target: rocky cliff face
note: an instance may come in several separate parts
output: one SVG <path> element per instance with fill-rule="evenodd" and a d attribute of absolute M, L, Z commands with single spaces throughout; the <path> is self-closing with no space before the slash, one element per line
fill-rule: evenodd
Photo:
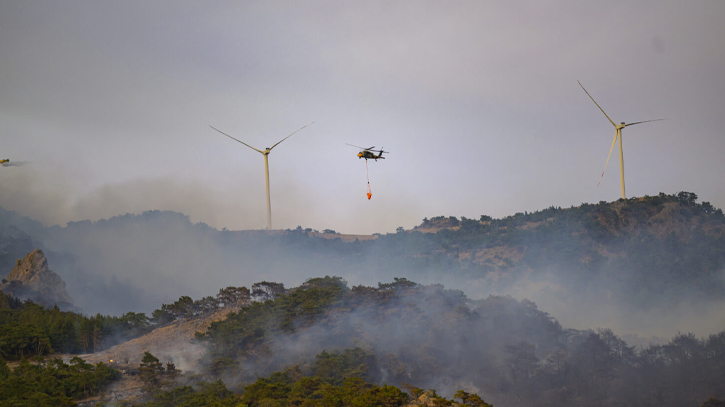
<path fill-rule="evenodd" d="M 42 250 L 36 249 L 21 260 L 17 260 L 15 265 L 0 287 L 2 291 L 22 299 L 30 299 L 40 304 L 49 306 L 56 305 L 63 309 L 73 308 L 72 299 L 65 289 L 66 284 L 56 273 L 49 269 L 47 260 Z"/>

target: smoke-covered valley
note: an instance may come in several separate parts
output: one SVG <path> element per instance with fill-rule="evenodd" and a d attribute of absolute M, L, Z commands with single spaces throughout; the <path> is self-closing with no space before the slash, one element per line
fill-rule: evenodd
<path fill-rule="evenodd" d="M 544 406 L 605 405 L 696 405 L 711 396 L 723 397 L 721 362 L 725 333 L 724 307 L 725 221 L 722 211 L 686 192 L 564 208 L 552 208 L 495 219 L 485 215 L 477 219 L 436 216 L 411 229 L 369 236 L 354 236 L 310 229 L 229 231 L 212 228 L 178 212 L 154 211 L 51 227 L 0 208 L 0 272 L 6 275 L 16 260 L 35 249 L 43 249 L 50 267 L 62 277 L 75 304 L 86 314 L 124 314 L 118 319 L 98 315 L 78 322 L 76 339 L 55 345 L 55 351 L 105 351 L 89 358 L 139 360 L 149 348 L 170 363 L 209 379 L 220 378 L 229 386 L 245 386 L 264 376 L 264 383 L 292 383 L 301 376 L 316 376 L 340 384 L 341 377 L 359 377 L 369 383 L 390 384 L 410 389 L 431 388 L 450 398 L 461 388 L 501 407 L 536 404 Z M 224 311 L 227 319 L 212 321 L 219 310 Z M 243 397 L 254 399 L 254 390 L 244 391 Z M 4 352 L 17 352 L 4 345 Z"/>
<path fill-rule="evenodd" d="M 126 312 L 149 312 L 184 295 L 197 298 L 208 296 L 227 286 L 249 286 L 258 281 L 274 281 L 295 287 L 310 278 L 328 275 L 340 276 L 351 285 L 375 285 L 399 276 L 423 284 L 443 284 L 446 288 L 462 290 L 470 299 L 481 299 L 493 294 L 532 300 L 566 326 L 579 329 L 605 327 L 623 335 L 639 335 L 643 342 L 666 338 L 681 331 L 707 335 L 725 328 L 723 294 L 725 290 L 725 223 L 722 212 L 688 192 L 561 209 L 553 207 L 533 213 L 521 213 L 500 219 L 461 219 L 441 216 L 425 220 L 415 229 L 376 236 L 347 236 L 300 228 L 283 231 L 240 231 L 218 230 L 201 223 L 194 224 L 183 213 L 151 211 L 136 215 L 129 214 L 97 221 L 70 222 L 64 227 L 48 227 L 10 211 L 0 210 L 1 254 L 0 274 L 7 275 L 14 262 L 36 248 L 44 249 L 51 267 L 67 282 L 67 289 L 83 312 L 119 315 Z"/>

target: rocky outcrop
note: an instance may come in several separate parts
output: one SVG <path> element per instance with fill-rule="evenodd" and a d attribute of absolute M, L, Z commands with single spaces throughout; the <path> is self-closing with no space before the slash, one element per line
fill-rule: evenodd
<path fill-rule="evenodd" d="M 40 304 L 48 306 L 58 305 L 61 309 L 68 309 L 73 308 L 72 299 L 65 289 L 66 284 L 59 275 L 49 269 L 47 260 L 42 250 L 36 249 L 21 260 L 17 260 L 15 265 L 0 287 L 3 292 L 10 294 L 21 299 L 29 299 Z"/>

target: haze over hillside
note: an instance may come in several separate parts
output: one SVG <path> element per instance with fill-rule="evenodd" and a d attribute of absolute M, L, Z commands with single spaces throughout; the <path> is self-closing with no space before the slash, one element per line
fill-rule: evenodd
<path fill-rule="evenodd" d="M 372 285 L 401 276 L 423 284 L 441 283 L 450 288 L 463 290 L 471 299 L 483 298 L 491 294 L 510 294 L 517 298 L 529 298 L 568 326 L 582 328 L 597 326 L 610 327 L 619 333 L 670 336 L 678 331 L 690 331 L 705 335 L 725 327 L 725 315 L 721 312 L 725 287 L 725 220 L 721 211 L 706 202 L 698 203 L 696 194 L 682 193 L 582 205 L 566 209 L 552 207 L 533 213 L 519 213 L 502 219 L 437 217 L 426 219 L 416 229 L 360 239 L 302 229 L 269 232 L 216 230 L 204 224 L 193 224 L 181 213 L 152 211 L 137 215 L 129 214 L 95 222 L 71 222 L 67 226 L 46 228 L 39 223 L 4 210 L 0 211 L 0 271 L 6 275 L 15 260 L 38 248 L 44 250 L 52 269 L 67 282 L 67 290 L 85 312 L 119 314 L 130 311 L 148 312 L 185 294 L 197 298 L 214 294 L 220 287 L 249 285 L 261 280 L 281 282 L 288 286 L 298 285 L 313 276 L 338 275 L 353 285 Z"/>
<path fill-rule="evenodd" d="M 465 392 L 474 393 L 498 407 L 529 405 L 560 407 L 595 405 L 604 407 L 657 405 L 664 407 L 697 406 L 704 400 L 725 397 L 725 330 L 703 337 L 679 332 L 664 343 L 635 346 L 609 329 L 570 330 L 529 300 L 518 301 L 508 296 L 490 296 L 481 300 L 470 300 L 462 291 L 448 289 L 440 284 L 421 285 L 400 277 L 376 286 L 350 286 L 339 277 L 308 278 L 301 286 L 285 288 L 281 283 L 260 282 L 248 287 L 225 287 L 216 295 L 194 300 L 186 296 L 153 312 L 151 319 L 142 314 L 127 313 L 123 317 L 85 316 L 0 295 L 0 353 L 14 359 L 56 352 L 85 352 L 80 358 L 72 358 L 70 367 L 59 358 L 33 368 L 26 360 L 12 371 L 0 360 L 0 397 L 34 401 L 38 393 L 58 397 L 56 382 L 79 382 L 64 372 L 93 372 L 92 395 L 120 376 L 100 361 L 122 370 L 127 375 L 99 397 L 107 402 L 136 402 L 165 399 L 168 406 L 217 405 L 211 401 L 188 404 L 181 402 L 197 389 L 207 393 L 205 383 L 214 382 L 216 398 L 235 397 L 223 388 L 243 390 L 240 395 L 248 406 L 289 405 L 434 406 L 459 404 L 411 402 L 430 388 L 447 398 L 466 398 Z M 388 401 L 340 401 L 359 397 L 366 390 Z M 87 393 L 74 386 L 65 389 L 76 397 Z M 344 386 L 346 397 L 331 386 Z M 139 365 L 136 378 L 130 371 Z M 97 365 L 83 365 L 83 358 Z M 483 402 L 460 404 L 486 406 Z M 405 389 L 406 395 L 389 385 Z M 42 406 L 61 405 L 56 401 Z M 234 402 L 219 405 L 237 406 Z M 427 396 L 436 397 L 431 389 Z"/>
<path fill-rule="evenodd" d="M 708 397 L 725 395 L 722 384 L 725 374 L 720 368 L 725 358 L 725 330 L 701 339 L 691 334 L 678 334 L 666 344 L 633 347 L 608 329 L 577 331 L 565 327 L 530 301 L 497 296 L 471 302 L 461 291 L 447 289 L 440 284 L 420 285 L 402 278 L 370 287 L 360 285 L 350 288 L 338 277 L 311 278 L 298 287 L 282 290 L 261 291 L 257 300 L 223 321 L 213 322 L 204 335 L 197 335 L 208 347 L 205 372 L 229 383 L 254 381 L 259 377 L 270 377 L 266 383 L 291 381 L 272 374 L 285 368 L 291 377 L 308 374 L 322 363 L 326 368 L 316 375 L 362 374 L 368 382 L 434 388 L 450 398 L 460 388 L 477 393 L 496 406 L 641 406 L 646 405 L 675 406 L 696 405 Z"/>

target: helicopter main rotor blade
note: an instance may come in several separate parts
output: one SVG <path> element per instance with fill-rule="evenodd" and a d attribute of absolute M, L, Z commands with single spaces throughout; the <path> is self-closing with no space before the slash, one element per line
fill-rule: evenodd
<path fill-rule="evenodd" d="M 612 120 L 604 111 L 593 98 L 586 90 L 580 82 L 578 80 L 578 82 L 582 88 L 585 92 L 590 98 L 597 106 L 612 124 L 616 127 L 616 125 Z"/>
<path fill-rule="evenodd" d="M 365 150 L 365 148 L 358 146 L 347 143 L 346 144 L 346 145 L 351 146 L 358 148 L 362 150 Z"/>
<path fill-rule="evenodd" d="M 217 129 L 210 125 L 211 128 L 224 135 L 248 147 L 263 154 L 264 154 L 264 151 L 260 150 L 249 145 L 225 133 Z"/>
<path fill-rule="evenodd" d="M 301 130 L 315 123 L 316 122 L 313 122 L 309 124 L 304 126 L 292 133 L 275 144 L 271 147 L 268 149 L 271 150 L 276 146 L 285 140 Z"/>
<path fill-rule="evenodd" d="M 650 120 L 637 122 L 633 123 L 627 123 L 626 122 L 625 127 L 638 124 L 650 122 L 657 121 L 665 120 L 663 119 L 653 119 L 655 120 Z"/>
<path fill-rule="evenodd" d="M 347 143 L 345 144 L 351 146 L 358 148 L 362 150 L 370 151 L 374 151 L 376 150 L 371 150 L 376 146 L 374 146 L 367 148 L 362 147 L 354 145 Z"/>

